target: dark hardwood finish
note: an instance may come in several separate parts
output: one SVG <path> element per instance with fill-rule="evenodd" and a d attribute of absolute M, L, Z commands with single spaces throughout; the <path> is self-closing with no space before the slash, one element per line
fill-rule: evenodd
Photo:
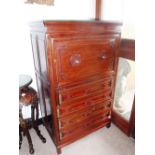
<path fill-rule="evenodd" d="M 120 115 L 115 111 L 113 109 L 112 114 L 112 122 L 118 126 L 126 135 L 129 135 L 129 122 L 126 120 Z"/>
<path fill-rule="evenodd" d="M 112 120 L 125 134 L 129 136 L 133 136 L 134 138 L 135 134 L 134 136 L 135 130 L 135 98 L 134 98 L 132 107 L 131 112 L 130 120 L 128 121 L 125 119 L 123 117 L 113 110 L 112 111 Z M 135 61 L 135 40 L 129 39 L 121 39 L 120 51 L 120 55 L 119 57 L 125 58 L 130 60 Z"/>
<path fill-rule="evenodd" d="M 125 119 L 123 117 L 113 110 L 112 113 L 112 122 L 118 126 L 127 136 L 130 136 L 135 137 L 134 133 L 135 133 L 134 129 L 135 131 L 135 99 L 133 102 L 133 107 L 132 105 L 130 120 L 128 121 Z"/>
<path fill-rule="evenodd" d="M 131 39 L 121 39 L 121 44 L 120 53 L 120 57 L 121 57 L 131 60 L 135 61 L 135 40 Z"/>
<path fill-rule="evenodd" d="M 101 20 L 101 6 L 102 0 L 96 0 L 96 11 L 95 9 L 96 13 L 95 16 L 95 20 Z"/>
<path fill-rule="evenodd" d="M 119 53 L 121 29 L 121 23 L 116 23 L 97 21 L 43 21 L 41 22 L 35 22 L 31 24 L 31 36 L 35 70 L 42 113 L 45 117 L 44 122 L 57 148 L 58 155 L 59 153 L 60 155 L 62 147 L 105 126 L 110 127 L 111 119 L 111 109 L 113 101 L 118 59 Z M 50 104 L 51 116 L 52 120 L 49 125 L 46 118 L 49 106 Z"/>
<path fill-rule="evenodd" d="M 129 124 L 129 135 L 133 137 L 134 139 L 135 137 L 135 96 L 134 99 L 131 113 Z"/>

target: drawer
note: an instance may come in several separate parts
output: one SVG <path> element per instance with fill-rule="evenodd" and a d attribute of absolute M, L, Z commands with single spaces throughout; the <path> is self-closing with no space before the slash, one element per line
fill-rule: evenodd
<path fill-rule="evenodd" d="M 63 141 L 64 139 L 64 141 L 70 138 L 74 138 L 78 136 L 79 135 L 86 134 L 84 133 L 89 133 L 93 130 L 95 129 L 99 129 L 99 128 L 104 126 L 110 122 L 110 117 L 108 117 L 105 115 L 99 115 L 95 117 L 93 117 L 93 118 L 86 121 L 80 124 L 76 124 L 73 126 L 68 127 L 70 128 L 61 128 L 59 133 L 60 139 L 61 140 Z"/>
<path fill-rule="evenodd" d="M 110 115 L 111 108 L 108 106 L 111 105 L 111 102 L 109 101 L 105 101 L 107 102 L 103 102 L 99 104 L 91 106 L 85 109 L 83 109 L 79 111 L 73 113 L 64 117 L 57 118 L 59 119 L 59 128 L 69 128 L 75 125 L 80 124 L 84 122 L 89 120 L 90 119 L 95 118 L 97 116 L 103 115 L 107 116 Z"/>
<path fill-rule="evenodd" d="M 110 90 L 106 90 L 105 92 L 103 91 L 98 94 L 98 92 L 96 95 L 90 96 L 83 98 L 83 99 L 68 103 L 60 105 L 58 110 L 59 116 L 57 117 L 63 117 L 70 114 L 80 110 L 86 109 L 92 106 L 93 106 L 97 105 L 101 103 L 102 104 L 109 104 L 109 108 L 111 104 L 110 103 L 112 99 L 111 100 L 112 91 Z"/>
<path fill-rule="evenodd" d="M 107 90 L 111 90 L 113 86 L 113 77 L 108 77 L 106 78 L 93 81 L 84 82 L 80 84 L 73 84 L 69 86 L 61 87 L 58 92 L 58 96 L 59 104 L 67 104 L 67 103 L 72 101 L 75 100 L 79 99 L 86 96 L 89 96 L 95 93 L 103 91 L 105 92 Z"/>
<path fill-rule="evenodd" d="M 56 55 L 55 64 L 56 62 L 56 69 L 58 83 L 59 82 L 65 83 L 64 82 L 76 81 L 80 79 L 92 76 L 98 74 L 102 74 L 105 72 L 110 72 L 114 70 L 115 50 L 115 38 L 92 38 L 86 39 L 82 38 L 80 39 L 76 39 L 56 40 L 54 43 L 54 48 Z"/>

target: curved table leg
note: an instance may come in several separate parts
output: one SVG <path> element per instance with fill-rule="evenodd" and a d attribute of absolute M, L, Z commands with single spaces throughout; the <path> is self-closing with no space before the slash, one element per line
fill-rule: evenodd
<path fill-rule="evenodd" d="M 30 154 L 33 154 L 34 152 L 34 150 L 32 142 L 31 137 L 27 128 L 28 127 L 24 128 L 24 131 L 28 141 L 29 145 L 29 150 Z"/>
<path fill-rule="evenodd" d="M 20 121 L 20 125 L 23 130 L 23 131 L 27 138 L 29 146 L 29 150 L 30 154 L 33 154 L 34 152 L 34 150 L 31 137 L 28 130 L 26 123 L 23 118 L 21 111 L 21 109 L 19 115 Z"/>
<path fill-rule="evenodd" d="M 45 142 L 46 144 L 46 140 L 41 133 L 38 127 L 38 124 L 37 123 L 39 115 L 38 102 L 34 104 L 31 106 L 31 115 L 33 127 L 35 130 L 37 134 L 44 144 Z M 35 122 L 34 118 L 35 108 L 36 110 L 36 120 Z"/>
<path fill-rule="evenodd" d="M 22 142 L 22 138 L 21 127 L 19 125 L 19 149 L 21 149 Z"/>

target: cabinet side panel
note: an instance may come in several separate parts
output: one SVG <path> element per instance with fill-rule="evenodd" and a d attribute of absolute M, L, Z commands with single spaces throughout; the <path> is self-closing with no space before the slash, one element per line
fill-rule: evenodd
<path fill-rule="evenodd" d="M 46 120 L 47 120 L 47 116 L 52 115 L 51 103 L 50 96 L 50 91 L 47 68 L 46 57 L 46 52 L 45 43 L 44 34 L 36 33 L 31 33 L 32 51 L 33 51 L 34 63 L 36 78 L 38 94 L 39 101 L 41 112 L 42 117 L 45 118 L 45 123 L 47 123 Z"/>
<path fill-rule="evenodd" d="M 52 114 L 53 118 L 52 116 L 52 123 L 54 135 L 54 143 L 55 141 L 57 148 L 60 143 L 59 135 L 59 131 L 57 118 L 58 114 L 57 108 L 58 110 L 57 103 L 58 102 L 56 96 L 57 96 L 56 93 L 57 93 L 56 88 L 57 83 L 56 79 L 55 64 L 54 60 L 55 54 L 53 48 L 53 42 L 54 38 L 50 37 L 47 33 L 46 37 L 47 53 L 47 63 L 49 79 L 50 87 L 50 96 L 52 103 L 51 101 Z"/>

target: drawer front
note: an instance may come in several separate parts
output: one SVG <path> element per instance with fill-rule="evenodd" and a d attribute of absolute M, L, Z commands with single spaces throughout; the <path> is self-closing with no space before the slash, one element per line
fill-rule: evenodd
<path fill-rule="evenodd" d="M 110 122 L 111 121 L 107 118 L 101 117 L 100 115 L 100 119 L 93 121 L 95 120 L 92 120 L 82 125 L 72 129 L 73 130 L 60 131 L 59 136 L 59 137 L 62 142 L 62 143 L 67 140 L 72 139 L 76 139 L 76 137 L 78 137 L 80 135 L 91 133 L 93 131 L 95 130 L 93 129 L 98 129 L 104 126 Z"/>
<path fill-rule="evenodd" d="M 61 118 L 60 117 L 59 122 L 60 138 L 61 140 L 69 137 L 75 136 L 80 132 L 82 132 L 86 130 L 90 130 L 91 128 L 95 128 L 99 127 L 99 125 L 103 124 L 105 122 L 109 122 L 111 118 L 111 112 L 110 108 L 109 108 L 102 104 L 102 105 L 95 106 L 83 113 L 83 112 L 71 116 L 67 118 Z"/>
<path fill-rule="evenodd" d="M 97 80 L 85 82 L 85 80 L 83 83 L 75 85 L 77 84 L 73 83 L 73 84 L 63 87 L 60 87 L 58 93 L 59 103 L 60 105 L 67 104 L 72 101 L 74 101 L 81 98 L 88 96 L 89 96 L 98 92 L 104 91 L 105 92 L 107 90 L 111 90 L 113 85 L 113 77 L 109 77 L 105 78 Z"/>
<path fill-rule="evenodd" d="M 103 115 L 103 114 L 107 115 L 108 113 L 110 116 L 109 111 L 111 111 L 111 108 L 108 106 L 111 106 L 111 101 L 103 101 L 101 102 L 96 105 L 91 106 L 86 109 L 83 109 L 73 113 L 64 117 L 62 117 L 58 118 L 60 122 L 58 123 L 60 123 L 59 128 L 68 128 L 79 123 L 85 122 L 85 121 L 95 117 L 95 116 L 99 115 Z"/>
<path fill-rule="evenodd" d="M 103 74 L 105 72 L 109 72 L 114 70 L 115 50 L 115 38 L 109 38 L 105 39 L 101 38 L 97 38 L 95 39 L 82 39 L 62 40 L 56 40 L 54 44 L 54 48 L 56 55 L 56 66 L 57 78 L 58 82 L 67 82 L 74 81 L 95 75 L 99 74 Z"/>
<path fill-rule="evenodd" d="M 112 91 L 111 90 L 107 90 L 105 91 L 101 91 L 101 92 L 96 94 L 92 96 L 88 96 L 84 98 L 73 102 L 69 102 L 60 106 L 59 107 L 58 111 L 59 115 L 58 117 L 63 117 L 69 115 L 71 113 L 73 113 L 77 111 L 89 108 L 91 106 L 97 105 L 101 103 L 103 103 L 108 100 L 111 100 Z"/>

